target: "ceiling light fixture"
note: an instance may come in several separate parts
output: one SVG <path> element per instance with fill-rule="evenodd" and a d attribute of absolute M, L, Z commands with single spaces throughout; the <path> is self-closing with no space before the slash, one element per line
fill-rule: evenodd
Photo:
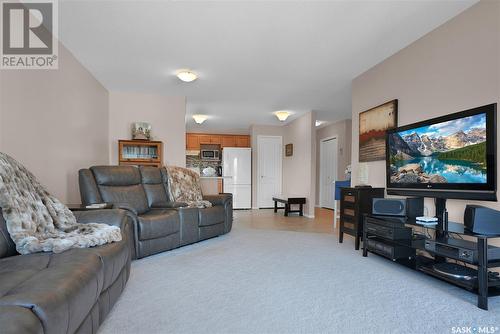
<path fill-rule="evenodd" d="M 196 114 L 192 116 L 192 117 L 197 124 L 201 124 L 209 118 L 207 117 L 209 116 L 200 114 Z"/>
<path fill-rule="evenodd" d="M 181 81 L 186 82 L 191 82 L 197 79 L 197 74 L 189 70 L 178 70 L 176 74 L 176 75 Z"/>
<path fill-rule="evenodd" d="M 325 122 L 318 120 L 315 121 L 315 126 L 317 127 L 323 124 Z"/>
<path fill-rule="evenodd" d="M 275 116 L 280 120 L 278 121 L 284 122 L 289 117 L 291 113 L 288 111 L 277 111 L 273 113 L 275 114 Z"/>

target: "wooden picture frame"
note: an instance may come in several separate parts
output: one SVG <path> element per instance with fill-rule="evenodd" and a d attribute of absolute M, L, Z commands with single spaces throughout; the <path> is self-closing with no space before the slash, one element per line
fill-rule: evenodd
<path fill-rule="evenodd" d="M 366 162 L 384 160 L 386 158 L 385 154 L 386 144 L 385 142 L 386 130 L 397 127 L 398 100 L 394 99 L 378 106 L 365 111 L 359 114 L 359 162 Z"/>
<path fill-rule="evenodd" d="M 285 156 L 288 157 L 293 156 L 293 145 L 291 142 L 290 144 L 286 144 L 285 147 Z"/>

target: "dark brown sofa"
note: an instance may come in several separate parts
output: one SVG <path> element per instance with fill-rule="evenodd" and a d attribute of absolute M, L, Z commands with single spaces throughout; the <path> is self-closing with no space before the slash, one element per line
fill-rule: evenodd
<path fill-rule="evenodd" d="M 58 254 L 50 253 L 36 253 L 28 255 L 19 255 L 11 238 L 0 210 L 0 330 L 1 334 L 28 333 L 95 333 L 121 294 L 129 277 L 131 256 L 133 248 L 132 237 L 132 226 L 125 210 L 102 210 L 75 212 L 78 222 L 83 223 L 96 222 L 119 226 L 122 232 L 122 241 L 91 248 L 71 249 Z"/>
<path fill-rule="evenodd" d="M 224 234 L 231 230 L 233 218 L 232 213 L 232 194 L 227 194 L 204 196 L 204 199 L 210 201 L 214 207 L 200 209 L 196 208 L 187 208 L 184 203 L 176 203 L 170 199 L 168 189 L 168 177 L 166 168 L 125 166 L 96 166 L 78 171 L 82 204 L 107 203 L 113 204 L 117 208 L 126 209 L 133 222 L 135 253 L 135 258 L 140 258 Z"/>

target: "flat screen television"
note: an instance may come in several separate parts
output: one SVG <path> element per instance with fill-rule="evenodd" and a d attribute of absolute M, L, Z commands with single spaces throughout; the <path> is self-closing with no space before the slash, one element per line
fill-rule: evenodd
<path fill-rule="evenodd" d="M 496 104 L 488 105 L 388 130 L 386 136 L 386 161 L 387 193 L 406 196 L 420 196 L 424 197 L 485 200 L 496 201 Z"/>

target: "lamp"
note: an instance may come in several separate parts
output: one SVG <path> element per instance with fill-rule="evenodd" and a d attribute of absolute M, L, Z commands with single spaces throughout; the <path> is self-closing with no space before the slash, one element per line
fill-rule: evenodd
<path fill-rule="evenodd" d="M 291 113 L 288 111 L 277 111 L 273 114 L 280 120 L 278 121 L 284 122 L 289 117 Z"/>
<path fill-rule="evenodd" d="M 191 82 L 197 79 L 197 74 L 189 70 L 178 70 L 176 74 L 179 79 L 184 82 Z"/>
<path fill-rule="evenodd" d="M 209 116 L 200 114 L 196 114 L 192 116 L 192 117 L 197 124 L 201 124 L 206 120 L 209 118 L 207 117 Z"/>

